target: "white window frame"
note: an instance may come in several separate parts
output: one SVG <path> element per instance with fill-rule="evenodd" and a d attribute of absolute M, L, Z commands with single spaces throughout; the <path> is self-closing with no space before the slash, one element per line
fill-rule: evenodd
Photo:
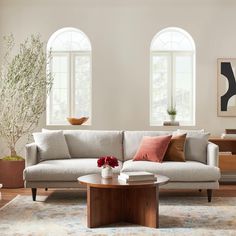
<path fill-rule="evenodd" d="M 194 126 L 195 124 L 195 75 L 196 77 L 195 68 L 195 50 L 183 50 L 185 51 L 179 50 L 152 50 L 151 48 L 150 53 L 150 105 L 149 109 L 150 113 L 149 118 L 150 116 L 150 126 L 162 126 L 164 121 L 164 120 L 153 121 L 153 112 L 152 108 L 153 100 L 153 57 L 156 56 L 160 55 L 161 56 L 166 55 L 170 61 L 168 70 L 168 86 L 167 90 L 168 98 L 168 102 L 167 107 L 175 106 L 175 85 L 176 77 L 175 66 L 175 62 L 174 57 L 184 55 L 191 56 L 192 66 L 192 99 L 191 104 L 192 102 L 191 111 L 191 121 L 189 122 L 179 120 L 181 126 Z"/>
<path fill-rule="evenodd" d="M 68 104 L 68 117 L 73 117 L 75 113 L 75 61 L 75 57 L 78 56 L 84 55 L 89 57 L 90 68 L 89 72 L 90 86 L 90 97 L 92 102 L 92 58 L 91 51 L 55 51 L 51 52 L 52 59 L 54 57 L 52 56 L 65 56 L 65 54 L 68 58 L 68 67 L 67 86 L 68 90 L 67 92 L 68 98 L 67 96 Z M 53 97 L 53 89 L 52 89 L 49 96 L 47 110 L 47 125 L 54 125 L 50 119 L 50 111 L 52 111 Z M 87 125 L 91 125 L 92 123 L 92 114 L 91 116 L 92 108 L 92 103 L 91 101 L 89 111 L 90 109 L 90 115 L 89 120 L 84 124 Z M 55 124 L 58 125 L 69 125 L 65 119 L 65 123 L 59 124 Z M 52 73 L 52 63 L 50 63 L 50 70 Z"/>

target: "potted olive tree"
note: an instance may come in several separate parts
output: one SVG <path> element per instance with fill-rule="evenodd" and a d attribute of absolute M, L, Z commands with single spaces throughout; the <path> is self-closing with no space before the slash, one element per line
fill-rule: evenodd
<path fill-rule="evenodd" d="M 51 90 L 53 78 L 46 68 L 50 58 L 51 57 L 46 55 L 45 46 L 38 35 L 36 36 L 33 35 L 20 44 L 19 51 L 14 54 L 15 48 L 14 37 L 11 35 L 4 37 L 3 43 L 5 51 L 2 56 L 2 63 L 0 71 L 0 137 L 6 144 L 9 150 L 9 155 L 0 159 L 0 181 L 5 188 L 14 188 L 23 186 L 23 171 L 25 164 L 24 158 L 18 155 L 16 148 L 16 146 L 21 138 L 29 136 L 37 126 L 40 118 L 46 107 L 46 101 L 47 95 Z"/>

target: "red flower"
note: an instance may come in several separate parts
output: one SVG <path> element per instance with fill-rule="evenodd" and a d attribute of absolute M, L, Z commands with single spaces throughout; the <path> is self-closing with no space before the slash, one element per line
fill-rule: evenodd
<path fill-rule="evenodd" d="M 112 156 L 102 156 L 104 157 L 100 157 L 97 162 L 98 167 L 107 166 L 109 166 L 113 168 L 119 165 L 117 158 Z"/>
<path fill-rule="evenodd" d="M 98 167 L 102 167 L 105 163 L 105 159 L 106 158 L 102 157 L 98 159 L 97 162 Z"/>

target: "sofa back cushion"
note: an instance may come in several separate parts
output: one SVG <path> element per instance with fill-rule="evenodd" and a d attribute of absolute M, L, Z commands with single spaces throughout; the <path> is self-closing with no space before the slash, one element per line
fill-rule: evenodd
<path fill-rule="evenodd" d="M 124 151 L 124 161 L 132 159 L 135 155 L 140 145 L 143 136 L 155 136 L 168 135 L 172 134 L 172 132 L 166 131 L 124 131 L 124 139 L 123 143 Z"/>
<path fill-rule="evenodd" d="M 114 156 L 118 158 L 118 160 L 123 161 L 122 146 L 122 141 L 123 131 L 101 131 L 95 130 L 97 131 L 91 130 L 63 130 L 70 154 L 72 158 L 97 158 L 101 156 Z"/>

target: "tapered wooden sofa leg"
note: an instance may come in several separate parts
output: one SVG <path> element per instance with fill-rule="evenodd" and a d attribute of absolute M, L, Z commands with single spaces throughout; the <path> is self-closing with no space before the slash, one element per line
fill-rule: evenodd
<path fill-rule="evenodd" d="M 208 202 L 211 202 L 212 196 L 212 189 L 207 189 L 207 192 Z"/>
<path fill-rule="evenodd" d="M 31 188 L 32 193 L 32 197 L 33 201 L 36 201 L 37 188 Z"/>

